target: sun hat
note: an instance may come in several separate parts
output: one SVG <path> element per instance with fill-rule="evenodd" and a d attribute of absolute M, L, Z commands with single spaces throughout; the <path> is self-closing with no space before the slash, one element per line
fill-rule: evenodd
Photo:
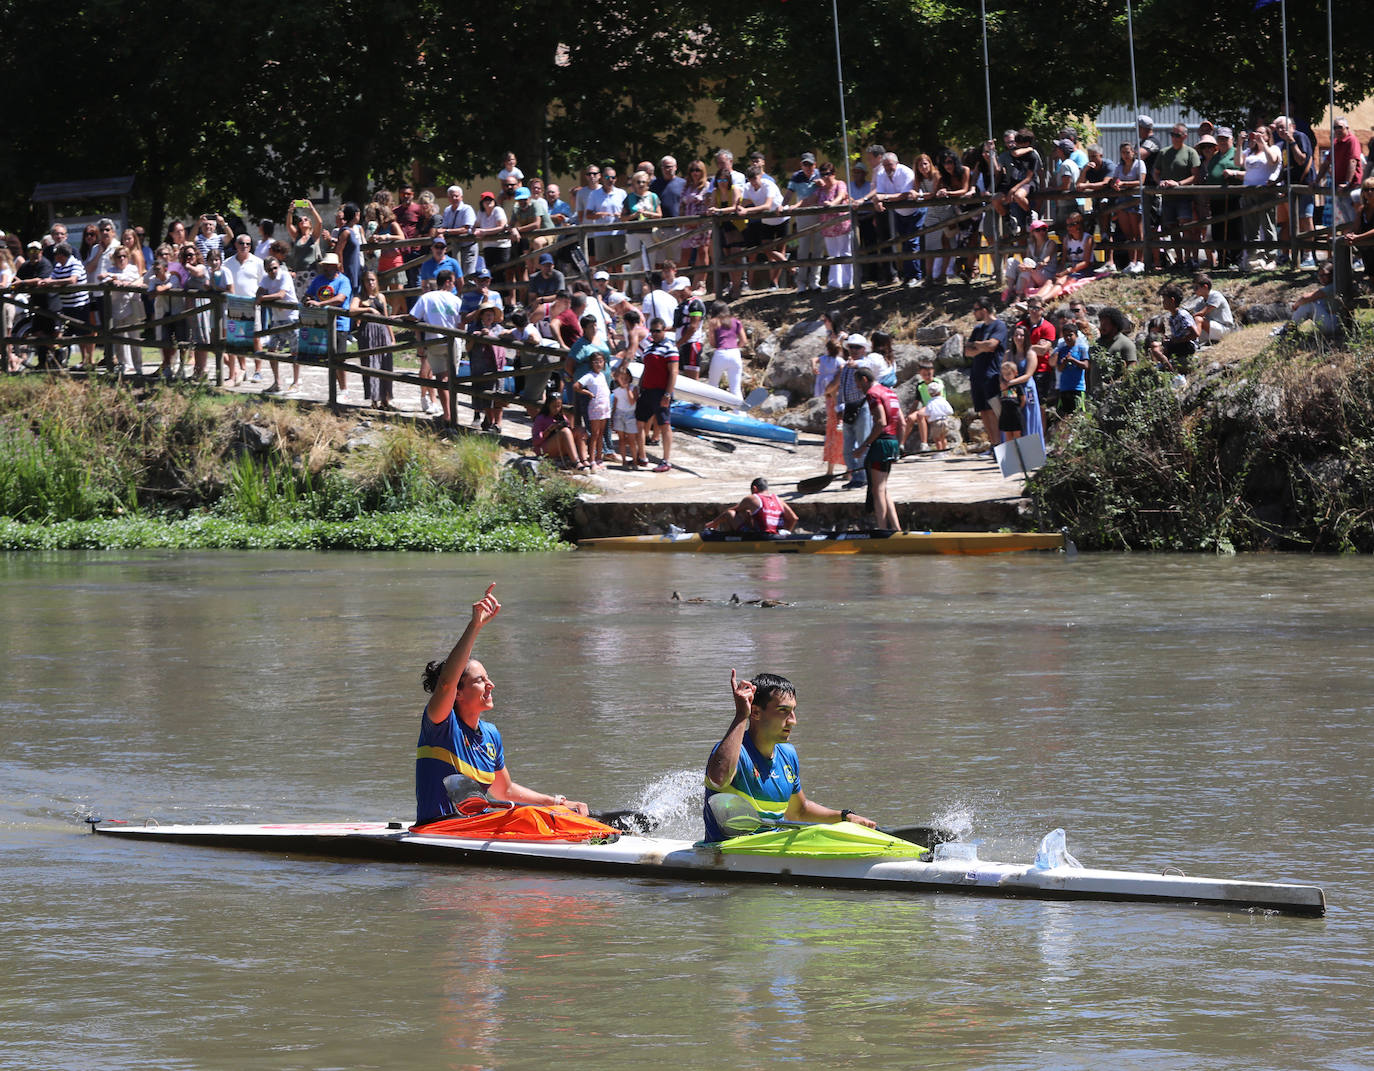
<path fill-rule="evenodd" d="M 845 340 L 844 344 L 846 348 L 855 347 L 861 347 L 866 351 L 871 348 L 869 341 L 864 335 L 857 333 L 851 333 Z"/>

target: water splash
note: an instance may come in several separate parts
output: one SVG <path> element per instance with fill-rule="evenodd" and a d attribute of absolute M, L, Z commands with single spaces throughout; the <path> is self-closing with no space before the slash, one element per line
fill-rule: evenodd
<path fill-rule="evenodd" d="M 701 811 L 703 792 L 702 775 L 700 769 L 684 769 L 661 776 L 644 787 L 632 803 L 632 807 L 653 817 L 659 823 L 653 835 L 696 840 L 703 835 Z"/>

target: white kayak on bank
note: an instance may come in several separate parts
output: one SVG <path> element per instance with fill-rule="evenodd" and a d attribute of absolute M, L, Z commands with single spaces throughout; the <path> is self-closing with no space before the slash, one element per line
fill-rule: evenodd
<path fill-rule="evenodd" d="M 604 843 L 486 840 L 413 832 L 403 823 L 395 821 L 202 825 L 139 825 L 105 822 L 92 824 L 95 834 L 136 840 L 281 853 L 322 858 L 534 869 L 574 873 L 713 882 L 761 882 L 790 885 L 862 888 L 897 893 L 943 893 L 1065 901 L 1080 900 L 1162 903 L 1319 916 L 1325 913 L 1325 896 L 1319 886 L 1193 877 L 1174 872 L 1155 874 L 1060 865 L 1048 867 L 977 860 L 973 845 L 945 845 L 929 863 L 913 859 L 723 853 L 716 845 L 626 834 Z"/>
<path fill-rule="evenodd" d="M 733 409 L 744 408 L 744 399 L 740 396 L 698 380 L 679 374 L 676 380 L 673 393 L 676 400 L 694 403 L 705 406 L 723 406 Z M 627 365 L 637 385 L 643 373 L 643 364 L 632 361 Z"/>

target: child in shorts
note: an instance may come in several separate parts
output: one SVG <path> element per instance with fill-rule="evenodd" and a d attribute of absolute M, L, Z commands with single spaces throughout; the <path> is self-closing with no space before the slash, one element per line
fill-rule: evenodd
<path fill-rule="evenodd" d="M 934 450 L 943 451 L 948 448 L 946 419 L 954 415 L 951 404 L 943 397 L 943 383 L 937 379 L 932 379 L 924 386 L 931 398 L 921 410 L 924 416 L 927 434 Z"/>
<path fill-rule="evenodd" d="M 605 355 L 599 351 L 593 353 L 590 359 L 591 369 L 574 383 L 573 390 L 587 399 L 588 455 L 593 472 L 604 468 L 604 446 L 607 423 L 611 413 L 611 396 L 609 383 L 605 371 Z"/>
<path fill-rule="evenodd" d="M 635 407 L 638 400 L 638 392 L 629 369 L 623 364 L 613 373 L 616 387 L 612 395 L 612 407 L 611 426 L 616 435 L 623 468 L 632 470 L 636 465 L 647 466 L 647 458 L 635 413 Z"/>

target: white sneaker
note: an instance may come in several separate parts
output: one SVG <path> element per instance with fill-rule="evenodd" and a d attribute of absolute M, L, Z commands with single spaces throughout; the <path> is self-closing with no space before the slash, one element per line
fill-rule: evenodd
<path fill-rule="evenodd" d="M 428 397 L 423 397 L 421 403 L 421 412 L 426 415 L 432 413 L 433 404 Z"/>

